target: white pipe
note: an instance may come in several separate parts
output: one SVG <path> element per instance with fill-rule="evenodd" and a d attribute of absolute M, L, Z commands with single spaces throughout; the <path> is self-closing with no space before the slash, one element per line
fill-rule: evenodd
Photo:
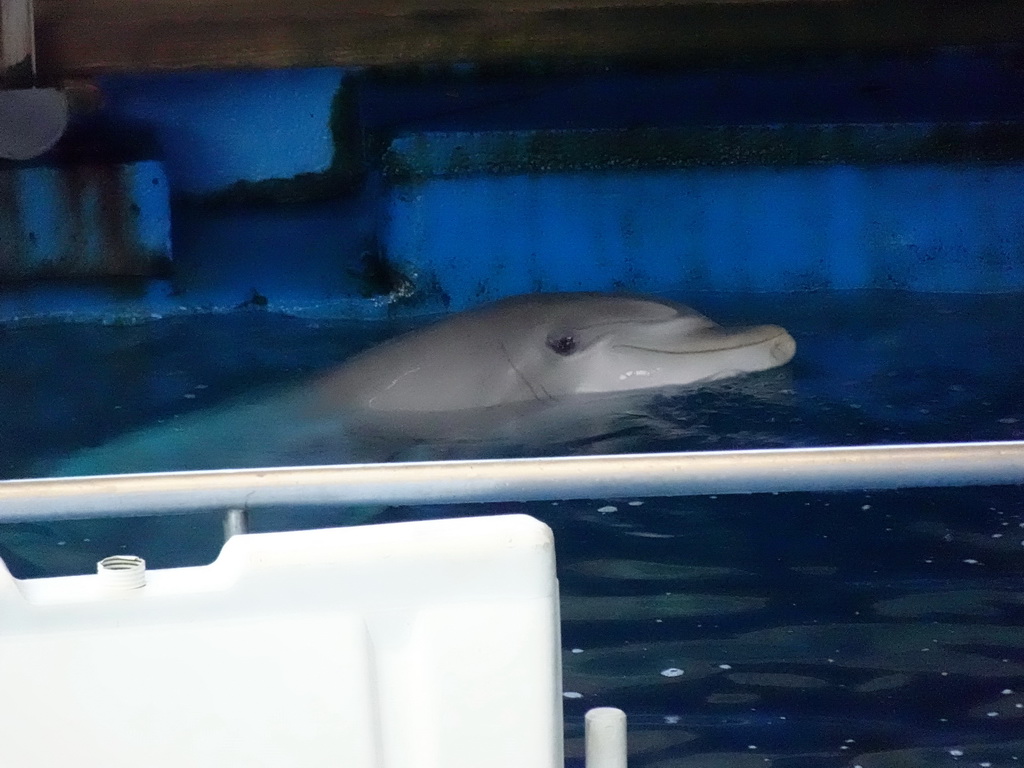
<path fill-rule="evenodd" d="M 620 709 L 609 707 L 591 708 L 585 715 L 585 768 L 627 768 L 627 722 L 625 712 Z"/>
<path fill-rule="evenodd" d="M 241 535 L 249 532 L 249 521 L 248 512 L 245 508 L 237 507 L 233 507 L 226 510 L 223 519 L 224 540 L 226 541 L 236 535 Z"/>
<path fill-rule="evenodd" d="M 0 72 L 29 60 L 33 77 L 36 70 L 34 44 L 34 26 L 32 0 L 0 0 Z"/>
<path fill-rule="evenodd" d="M 31 0 L 0 0 L 0 77 L 6 88 L 0 88 L 0 159 L 22 161 L 34 158 L 50 150 L 66 131 L 70 116 L 68 99 L 64 92 L 56 88 L 35 88 L 37 69 L 35 42 L 34 9 Z M 26 78 L 20 67 L 28 60 L 31 78 Z"/>
<path fill-rule="evenodd" d="M 396 505 L 696 495 L 763 492 L 869 490 L 937 486 L 1024 484 L 1024 441 L 1008 442 L 785 449 L 439 462 L 426 462 L 235 470 L 0 481 L 0 522 L 71 518 L 114 517 L 277 505 Z"/>

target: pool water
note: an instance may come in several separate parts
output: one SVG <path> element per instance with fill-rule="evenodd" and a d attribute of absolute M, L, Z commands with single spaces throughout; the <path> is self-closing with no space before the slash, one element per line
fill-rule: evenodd
<path fill-rule="evenodd" d="M 373 510 L 270 510 L 252 513 L 256 530 L 525 511 L 553 526 L 562 594 L 565 704 L 569 763 L 581 765 L 582 714 L 593 705 L 620 706 L 630 715 L 632 766 L 875 766 L 1020 765 L 1024 759 L 1024 509 L 1019 488 L 970 488 L 861 493 L 795 494 L 416 507 Z M 786 368 L 704 388 L 660 393 L 609 425 L 565 439 L 481 444 L 479 450 L 498 454 L 706 449 L 1024 438 L 1024 311 L 1020 296 L 823 293 L 786 295 L 709 294 L 683 299 L 725 324 L 773 322 L 786 326 L 798 341 L 797 358 Z M 315 322 L 249 310 L 232 314 L 173 318 L 135 326 L 62 325 L 0 329 L 0 475 L 26 476 L 43 463 L 163 419 L 224 403 L 253 390 L 294 384 L 397 330 L 393 325 Z M 0 526 L 0 554 L 17 576 L 90 572 L 99 557 L 126 551 L 144 556 L 153 568 L 212 561 L 220 545 L 220 520 L 214 515 Z M 487 650 L 476 663 L 486 672 Z"/>

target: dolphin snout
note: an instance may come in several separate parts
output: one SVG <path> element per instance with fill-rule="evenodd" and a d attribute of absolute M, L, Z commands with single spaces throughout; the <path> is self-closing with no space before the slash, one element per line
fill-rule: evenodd
<path fill-rule="evenodd" d="M 689 331 L 674 340 L 673 349 L 665 349 L 661 351 L 690 353 L 705 352 L 715 352 L 744 349 L 759 349 L 762 354 L 766 352 L 782 364 L 792 358 L 795 352 L 795 342 L 790 334 L 779 325 L 765 325 L 724 327 L 716 324 L 707 327 Z"/>
<path fill-rule="evenodd" d="M 794 357 L 796 350 L 796 343 L 793 337 L 784 329 L 777 327 L 779 332 L 777 336 L 772 339 L 769 351 L 770 358 L 778 365 L 783 365 L 787 363 Z"/>

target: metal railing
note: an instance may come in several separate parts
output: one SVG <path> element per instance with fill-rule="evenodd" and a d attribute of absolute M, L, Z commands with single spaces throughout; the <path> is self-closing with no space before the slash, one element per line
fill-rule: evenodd
<path fill-rule="evenodd" d="M 0 522 L 55 519 L 135 516 L 208 510 L 247 509 L 276 505 L 398 505 L 698 495 L 798 491 L 874 490 L 919 487 L 1024 484 L 1024 441 L 1007 442 L 888 445 L 486 460 L 342 465 L 0 481 Z"/>

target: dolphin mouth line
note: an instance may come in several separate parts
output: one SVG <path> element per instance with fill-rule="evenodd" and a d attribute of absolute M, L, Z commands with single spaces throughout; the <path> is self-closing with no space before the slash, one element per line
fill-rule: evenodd
<path fill-rule="evenodd" d="M 710 352 L 715 352 L 728 351 L 766 344 L 781 338 L 786 334 L 785 330 L 783 332 L 771 337 L 754 342 L 740 343 L 730 346 L 716 347 L 712 349 L 696 350 L 668 350 L 644 347 L 636 345 L 622 344 L 613 345 L 612 349 L 628 349 L 658 354 L 675 355 L 687 355 L 706 354 Z"/>

